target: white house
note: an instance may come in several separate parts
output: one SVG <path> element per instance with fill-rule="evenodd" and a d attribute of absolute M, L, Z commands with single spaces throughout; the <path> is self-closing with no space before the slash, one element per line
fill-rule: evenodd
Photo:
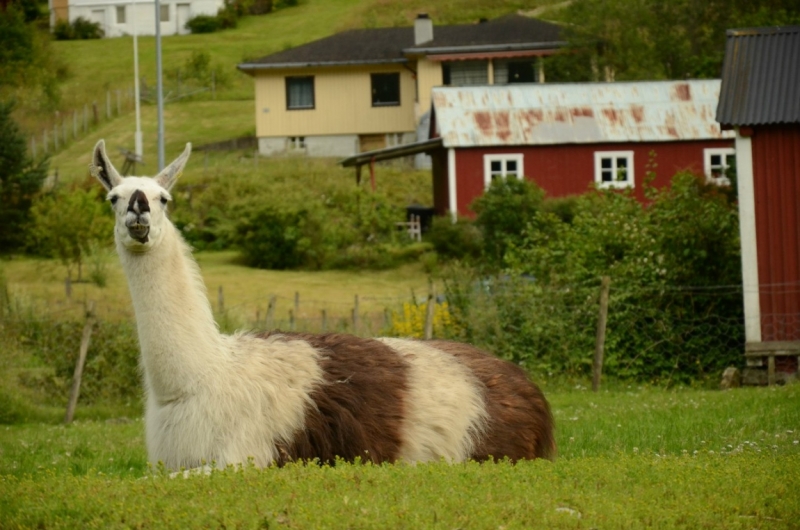
<path fill-rule="evenodd" d="M 80 17 L 100 24 L 106 37 L 116 37 L 135 34 L 155 36 L 155 5 L 154 1 L 96 0 L 49 0 L 51 30 L 59 20 L 67 20 L 71 22 Z M 188 34 L 189 30 L 185 27 L 187 21 L 198 15 L 216 15 L 219 9 L 224 6 L 224 0 L 162 0 L 160 4 L 161 35 Z"/>

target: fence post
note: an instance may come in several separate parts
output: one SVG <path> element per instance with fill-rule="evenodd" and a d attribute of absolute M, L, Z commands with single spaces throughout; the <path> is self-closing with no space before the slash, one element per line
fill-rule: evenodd
<path fill-rule="evenodd" d="M 294 312 L 291 308 L 289 311 L 289 330 L 291 331 L 295 331 L 295 316 Z"/>
<path fill-rule="evenodd" d="M 360 326 L 359 309 L 359 296 L 356 294 L 354 297 L 354 306 L 352 318 L 353 318 L 353 334 L 357 334 Z"/>
<path fill-rule="evenodd" d="M 435 292 L 431 283 L 429 286 L 429 291 L 426 309 L 426 316 L 424 328 L 424 339 L 429 340 L 433 338 L 433 324 L 435 309 Z"/>
<path fill-rule="evenodd" d="M 212 70 L 211 75 L 211 83 L 212 99 L 215 100 L 216 98 L 216 79 L 215 70 Z"/>
<path fill-rule="evenodd" d="M 65 294 L 67 299 L 70 299 L 72 294 L 71 279 L 69 275 L 65 278 Z"/>
<path fill-rule="evenodd" d="M 267 311 L 265 319 L 265 326 L 267 330 L 271 330 L 274 326 L 274 314 L 276 303 L 276 296 L 271 294 L 268 304 Z"/>
<path fill-rule="evenodd" d="M 79 395 L 82 374 L 87 354 L 94 322 L 94 302 L 90 300 L 86 315 L 86 322 L 84 327 L 80 346 L 79 355 L 74 372 L 67 410 L 66 411 L 64 423 L 68 424 L 72 422 Z"/>
<path fill-rule="evenodd" d="M 59 145 L 58 126 L 54 124 L 53 129 L 53 134 L 54 152 L 58 151 L 59 147 Z"/>
<path fill-rule="evenodd" d="M 299 291 L 295 291 L 294 306 L 294 310 L 297 317 L 299 318 L 300 314 L 299 308 L 300 306 L 300 298 Z"/>
<path fill-rule="evenodd" d="M 321 329 L 322 333 L 327 332 L 327 313 L 326 309 L 322 309 L 321 312 Z"/>
<path fill-rule="evenodd" d="M 78 123 L 77 112 L 75 109 L 73 112 L 73 139 L 77 139 L 78 133 Z"/>
<path fill-rule="evenodd" d="M 67 134 L 67 125 L 66 121 L 62 119 L 62 128 L 63 140 L 64 146 L 66 146 L 68 141 Z"/>
<path fill-rule="evenodd" d="M 121 113 L 121 100 L 120 102 L 121 96 L 120 91 L 118 88 L 116 91 L 116 113 L 118 117 Z"/>
<path fill-rule="evenodd" d="M 218 289 L 218 309 L 220 314 L 224 313 L 224 296 L 223 287 L 221 284 Z"/>
<path fill-rule="evenodd" d="M 93 122 L 94 125 L 97 125 L 99 122 L 99 116 L 98 105 L 96 101 L 95 100 L 92 104 Z"/>
<path fill-rule="evenodd" d="M 83 119 L 83 133 L 86 134 L 88 130 L 88 104 L 84 104 Z"/>
<path fill-rule="evenodd" d="M 106 102 L 106 112 L 107 120 L 111 118 L 111 91 L 107 89 Z"/>
<path fill-rule="evenodd" d="M 607 320 L 610 280 L 609 276 L 604 276 L 601 281 L 600 298 L 600 307 L 598 321 L 597 325 L 596 342 L 593 364 L 592 391 L 597 392 L 599 389 L 603 363 L 605 337 Z"/>

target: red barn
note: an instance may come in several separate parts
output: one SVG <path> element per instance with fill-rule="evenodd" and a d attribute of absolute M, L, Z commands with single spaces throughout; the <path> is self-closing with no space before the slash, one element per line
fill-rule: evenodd
<path fill-rule="evenodd" d="M 796 379 L 800 351 L 800 196 L 800 26 L 734 30 L 728 31 L 720 97 L 716 118 L 724 127 L 735 129 L 737 179 L 739 194 L 746 343 L 747 369 L 744 382 L 759 383 Z"/>
<path fill-rule="evenodd" d="M 513 177 L 533 180 L 551 197 L 580 194 L 595 186 L 603 188 L 633 188 L 636 195 L 644 200 L 643 184 L 650 171 L 654 172 L 653 186 L 665 186 L 676 172 L 686 170 L 705 175 L 716 182 L 728 183 L 724 175 L 734 156 L 733 133 L 722 130 L 714 118 L 720 87 L 720 80 L 690 80 L 682 81 L 558 84 L 468 87 L 436 87 L 432 92 L 431 138 L 441 140 L 434 149 L 426 148 L 432 159 L 435 210 L 472 216 L 469 204 L 484 192 L 493 179 Z"/>

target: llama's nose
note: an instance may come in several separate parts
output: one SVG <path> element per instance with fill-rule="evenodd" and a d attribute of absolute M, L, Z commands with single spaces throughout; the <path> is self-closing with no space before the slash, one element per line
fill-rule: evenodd
<path fill-rule="evenodd" d="M 149 203 L 147 198 L 145 194 L 140 190 L 136 190 L 132 195 L 130 199 L 128 207 L 128 211 L 140 215 L 146 212 L 150 212 Z"/>

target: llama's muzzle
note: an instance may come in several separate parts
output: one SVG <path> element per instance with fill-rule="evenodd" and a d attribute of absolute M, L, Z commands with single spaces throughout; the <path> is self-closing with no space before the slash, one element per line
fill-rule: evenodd
<path fill-rule="evenodd" d="M 126 226 L 131 237 L 141 243 L 147 243 L 150 227 L 150 209 L 148 200 L 145 194 L 140 190 L 136 190 L 132 195 L 129 202 L 126 218 Z"/>

